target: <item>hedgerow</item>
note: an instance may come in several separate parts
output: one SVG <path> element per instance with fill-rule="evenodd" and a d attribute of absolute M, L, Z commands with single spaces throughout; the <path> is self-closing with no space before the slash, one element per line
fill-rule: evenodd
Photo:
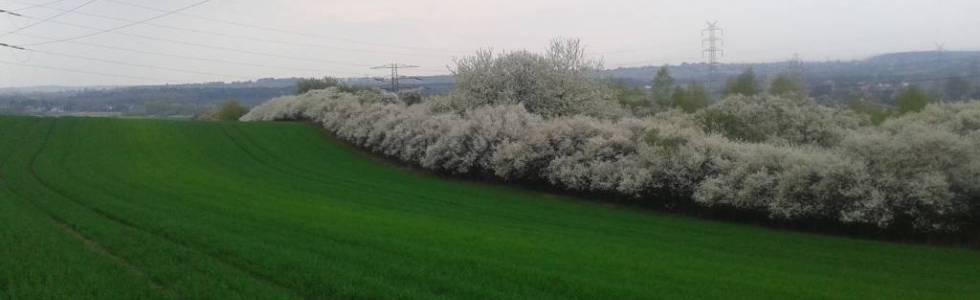
<path fill-rule="evenodd" d="M 931 104 L 919 112 L 907 113 L 876 125 L 867 117 L 840 108 L 824 107 L 802 97 L 784 98 L 770 95 L 732 96 L 693 114 L 675 110 L 636 117 L 608 98 L 609 91 L 592 75 L 601 65 L 585 59 L 578 41 L 556 41 L 545 56 L 522 51 L 496 55 L 486 52 L 458 61 L 456 74 L 459 86 L 451 95 L 419 99 L 373 91 L 348 92 L 335 88 L 275 99 L 255 108 L 241 119 L 245 121 L 306 120 L 316 122 L 341 139 L 377 153 L 438 172 L 496 177 L 506 181 L 540 183 L 571 191 L 617 194 L 653 205 L 673 201 L 706 208 L 722 208 L 761 213 L 782 221 L 815 220 L 873 225 L 884 228 L 908 224 L 923 232 L 957 231 L 980 215 L 980 103 Z"/>
<path fill-rule="evenodd" d="M 675 111 L 646 118 L 625 117 L 615 120 L 580 115 L 548 118 L 529 112 L 522 104 L 488 105 L 460 111 L 446 110 L 438 100 L 410 105 L 329 89 L 273 100 L 252 110 L 243 121 L 313 120 L 340 138 L 366 149 L 425 168 L 450 174 L 477 174 L 512 181 L 544 182 L 568 190 L 621 194 L 642 201 L 661 201 L 663 193 L 685 196 L 691 203 L 705 207 L 724 207 L 763 212 L 778 220 L 824 219 L 889 227 L 898 220 L 907 220 L 923 231 L 953 231 L 975 212 L 980 194 L 980 137 L 978 131 L 980 104 L 932 105 L 922 112 L 887 121 L 879 127 L 867 126 L 828 108 L 792 107 L 817 105 L 765 96 L 731 98 L 707 110 L 712 113 L 692 115 Z M 724 115 L 751 131 L 753 126 L 783 126 L 781 130 L 762 131 L 761 138 L 749 139 L 727 132 L 716 132 L 714 125 L 704 123 L 707 114 Z M 825 111 L 815 116 L 801 117 L 797 112 Z M 761 108 L 744 109 L 743 100 Z M 764 120 L 781 116 L 790 116 L 782 120 Z"/>

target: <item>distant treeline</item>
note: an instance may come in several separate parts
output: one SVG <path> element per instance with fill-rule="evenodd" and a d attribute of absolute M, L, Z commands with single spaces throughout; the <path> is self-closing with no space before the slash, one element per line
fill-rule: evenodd
<path fill-rule="evenodd" d="M 751 68 L 763 83 L 776 79 L 781 75 L 793 75 L 800 78 L 807 95 L 824 104 L 844 104 L 860 100 L 890 105 L 896 104 L 902 92 L 910 85 L 918 86 L 935 98 L 951 100 L 980 99 L 980 52 L 908 52 L 882 55 L 863 60 L 814 62 L 793 59 L 782 62 L 758 64 L 724 64 L 712 72 L 707 64 L 687 64 L 666 66 L 670 73 L 680 84 L 702 84 L 717 96 L 722 95 L 728 80 Z M 629 86 L 637 88 L 649 87 L 660 67 L 644 67 L 615 69 L 604 72 L 605 76 L 616 79 Z"/>
<path fill-rule="evenodd" d="M 88 90 L 48 93 L 0 95 L 0 110 L 9 113 L 46 115 L 76 112 L 100 112 L 139 116 L 194 116 L 212 110 L 232 98 L 247 106 L 253 106 L 272 98 L 294 94 L 297 87 L 290 85 L 281 87 L 231 87 L 209 86 L 169 86 L 122 88 L 99 90 Z"/>
<path fill-rule="evenodd" d="M 713 71 L 705 64 L 685 64 L 666 67 L 678 85 L 702 87 L 712 100 L 722 98 L 728 81 L 748 69 L 753 69 L 761 85 L 768 85 L 781 76 L 791 76 L 798 79 L 805 95 L 823 104 L 846 105 L 857 102 L 894 106 L 908 86 L 915 85 L 933 98 L 954 101 L 968 99 L 980 99 L 980 52 L 915 52 L 882 55 L 864 60 L 846 61 L 808 62 L 800 60 L 759 64 L 726 64 Z M 0 90 L 0 113 L 49 115 L 77 112 L 93 112 L 140 116 L 194 116 L 212 111 L 226 101 L 235 100 L 246 106 L 252 106 L 276 97 L 296 94 L 301 79 L 289 78 L 285 79 L 264 79 L 246 82 L 74 90 L 59 90 L 56 86 L 43 89 Z M 629 89 L 634 89 L 630 93 L 651 95 L 654 91 L 652 83 L 660 67 L 634 67 L 600 71 L 598 75 Z M 417 89 L 427 96 L 447 94 L 456 87 L 456 78 L 449 76 L 429 76 L 414 80 L 405 80 L 402 84 L 403 89 Z M 386 88 L 386 83 L 379 78 L 344 79 L 344 85 L 359 87 Z"/>

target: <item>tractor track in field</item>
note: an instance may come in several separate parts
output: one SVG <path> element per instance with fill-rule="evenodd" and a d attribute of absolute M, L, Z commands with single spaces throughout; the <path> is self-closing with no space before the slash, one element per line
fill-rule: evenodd
<path fill-rule="evenodd" d="M 350 180 L 338 179 L 329 181 L 317 176 L 311 174 L 307 171 L 295 166 L 284 166 L 270 162 L 261 158 L 261 154 L 258 154 L 251 150 L 244 143 L 250 144 L 260 151 L 271 155 L 272 151 L 259 144 L 238 126 L 227 126 L 223 127 L 224 135 L 240 150 L 245 153 L 254 161 L 281 174 L 303 179 L 313 183 L 330 186 L 339 186 L 343 184 L 349 185 L 354 184 L 363 184 L 363 183 Z M 373 189 L 395 192 L 390 189 L 380 185 L 371 185 L 372 190 Z M 228 127 L 232 128 L 240 134 L 240 138 L 234 137 L 229 131 Z"/>
<path fill-rule="evenodd" d="M 3 300 L 8 299 L 9 296 L 8 296 L 6 291 L 10 285 L 10 284 L 8 280 L 5 276 L 1 276 L 3 277 L 0 277 L 0 300 Z"/>
<path fill-rule="evenodd" d="M 4 169 L 7 163 L 16 151 L 17 150 L 12 150 L 4 156 L 3 161 L 0 161 L 0 187 L 2 187 L 5 182 L 6 176 L 5 178 Z M 25 135 L 21 135 L 12 141 L 16 144 L 18 144 L 25 139 Z"/>
<path fill-rule="evenodd" d="M 4 169 L 6 160 L 9 159 L 10 155 L 9 155 L 2 161 L 0 161 L 0 188 L 2 188 L 6 182 L 5 180 Z"/>
<path fill-rule="evenodd" d="M 9 189 L 13 194 L 13 190 L 6 187 L 5 184 L 5 176 L 3 171 L 7 163 L 16 151 L 11 149 L 3 158 L 0 162 L 0 189 Z M 7 288 L 8 290 L 9 283 L 5 277 L 0 277 L 0 300 L 8 299 L 8 295 L 6 293 Z M 20 135 L 17 139 L 12 140 L 15 142 L 19 142 L 23 140 L 24 136 Z"/>
<path fill-rule="evenodd" d="M 238 126 L 223 126 L 223 133 L 238 149 L 248 155 L 250 159 L 280 174 L 281 174 L 306 180 L 312 183 L 329 186 L 339 186 L 357 184 L 364 184 L 362 183 L 338 178 L 334 181 L 323 180 L 325 178 L 318 177 L 296 167 L 284 167 L 261 158 L 260 155 L 253 152 L 243 143 L 246 142 L 253 145 L 259 151 L 269 153 L 271 151 L 261 146 L 251 138 Z M 376 185 L 372 184 L 370 187 L 377 190 L 382 190 L 392 192 L 396 192 L 382 185 Z M 230 133 L 228 127 L 233 127 L 235 131 L 240 132 L 242 141 L 241 141 Z"/>
<path fill-rule="evenodd" d="M 1 162 L 0 160 L 0 187 L 5 181 L 4 168 L 5 168 L 7 160 L 12 156 L 13 151 L 10 152 L 12 153 L 7 154 Z"/>
<path fill-rule="evenodd" d="M 152 289 L 164 295 L 179 299 L 182 298 L 176 292 L 167 288 L 160 283 L 153 279 L 143 270 L 137 267 L 124 258 L 115 254 L 108 248 L 94 240 L 89 238 L 71 226 L 71 225 L 48 210 L 43 208 L 34 201 L 18 192 L 11 187 L 9 190 L 29 202 L 34 208 L 43 213 L 52 224 L 66 235 L 80 242 L 88 249 L 94 253 L 104 256 L 133 274 L 147 279 Z M 30 170 L 32 177 L 47 188 L 47 185 L 41 181 L 35 170 L 34 166 L 38 157 L 46 146 L 57 121 L 53 121 L 44 134 L 40 147 L 32 154 L 29 162 Z"/>
<path fill-rule="evenodd" d="M 327 185 L 338 185 L 334 182 L 325 181 L 321 178 L 293 170 L 289 168 L 284 168 L 278 165 L 271 163 L 261 158 L 260 155 L 253 152 L 241 141 L 233 136 L 229 131 L 229 126 L 222 126 L 223 134 L 234 144 L 236 148 L 243 152 L 252 160 L 281 174 L 300 178 L 308 181 L 312 183 Z M 238 131 L 243 136 L 240 138 L 254 144 L 239 128 L 235 127 L 234 126 L 234 130 Z M 255 148 L 260 148 L 257 144 Z"/>
<path fill-rule="evenodd" d="M 98 254 L 103 255 L 109 258 L 115 263 L 124 267 L 130 272 L 138 275 L 138 276 L 147 278 L 150 283 L 152 289 L 162 294 L 178 299 L 182 298 L 174 291 L 165 287 L 161 284 L 150 278 L 144 271 L 133 265 L 124 258 L 114 254 L 108 249 L 96 241 L 89 239 L 65 222 L 57 218 L 51 217 L 52 223 L 61 231 L 71 237 L 82 242 L 86 248 Z"/>
<path fill-rule="evenodd" d="M 227 260 L 211 254 L 206 251 L 185 242 L 172 238 L 165 234 L 146 229 L 126 220 L 101 209 L 92 206 L 60 190 L 43 180 L 36 172 L 36 159 L 42 151 L 48 141 L 54 126 L 54 121 L 45 135 L 41 146 L 31 159 L 30 164 L 30 171 L 32 175 L 45 189 L 58 195 L 76 204 L 85 208 L 103 218 L 119 225 L 130 229 L 148 234 L 180 247 L 186 248 L 192 252 L 209 258 L 228 268 L 238 271 L 259 283 L 261 283 L 288 292 L 294 296 L 303 299 L 310 299 L 310 298 L 280 282 L 277 281 L 268 276 L 255 272 L 244 265 Z M 51 213 L 45 211 L 53 220 L 57 221 Z M 114 198 L 122 200 L 119 196 L 109 194 Z M 154 284 L 163 288 L 163 286 L 151 280 Z M 118 257 L 124 262 L 129 263 L 124 258 Z M 147 273 L 140 271 L 144 276 Z M 134 268 L 136 267 L 128 264 Z"/>

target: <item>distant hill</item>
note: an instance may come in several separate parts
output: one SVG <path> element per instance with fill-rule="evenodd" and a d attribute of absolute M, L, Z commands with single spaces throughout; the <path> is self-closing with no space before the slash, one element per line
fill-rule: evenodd
<path fill-rule="evenodd" d="M 225 101 L 233 99 L 247 105 L 255 105 L 276 97 L 294 94 L 297 79 L 263 79 L 255 81 L 245 82 L 188 84 L 183 85 L 83 88 L 71 88 L 55 87 L 10 89 L 0 95 L 0 112 L 33 115 L 70 115 L 95 112 L 128 116 L 189 117 L 212 109 Z"/>
<path fill-rule="evenodd" d="M 709 65 L 702 63 L 689 63 L 667 66 L 671 74 L 680 84 L 700 83 L 706 85 L 713 91 L 720 92 L 726 81 L 750 68 L 764 81 L 780 74 L 800 72 L 812 96 L 829 101 L 834 97 L 841 98 L 855 97 L 854 93 L 902 87 L 908 84 L 915 84 L 928 89 L 941 89 L 949 77 L 960 77 L 976 81 L 980 76 L 980 51 L 957 51 L 934 52 L 912 52 L 885 54 L 861 60 L 842 61 L 802 62 L 797 63 L 792 61 L 761 63 L 722 64 L 717 70 L 712 71 Z M 625 83 L 630 86 L 642 88 L 651 83 L 660 66 L 643 66 L 605 70 L 601 76 Z M 455 80 L 450 76 L 425 77 L 408 85 L 423 87 L 435 93 L 451 90 Z M 368 81 L 358 81 L 358 83 L 381 86 Z"/>
<path fill-rule="evenodd" d="M 808 62 L 795 63 L 790 61 L 752 64 L 727 64 L 712 72 L 707 64 L 685 64 L 669 66 L 670 73 L 680 83 L 704 83 L 712 90 L 719 93 L 727 80 L 752 67 L 763 83 L 777 75 L 799 72 L 811 96 L 824 103 L 838 103 L 858 98 L 871 99 L 886 103 L 894 102 L 896 94 L 906 86 L 914 84 L 930 91 L 938 97 L 944 98 L 949 96 L 946 86 L 951 79 L 971 81 L 974 90 L 962 92 L 973 98 L 980 98 L 980 52 L 973 51 L 953 52 L 934 52 L 911 52 L 880 55 L 861 60 L 843 61 Z M 659 67 L 655 66 L 624 68 L 609 70 L 603 75 L 608 77 L 618 79 L 635 87 L 642 87 L 650 84 Z"/>
<path fill-rule="evenodd" d="M 980 74 L 980 52 L 907 52 L 881 55 L 862 60 L 844 61 L 802 62 L 802 70 L 809 83 L 820 83 L 828 80 L 852 82 L 856 80 L 871 82 L 920 80 L 930 78 L 955 75 L 971 75 Z M 723 79 L 736 75 L 751 67 L 759 76 L 766 77 L 793 71 L 794 65 L 792 61 L 750 64 L 723 64 L 713 75 L 707 64 L 685 64 L 669 66 L 672 76 L 683 82 L 698 82 L 717 81 L 719 77 Z M 647 66 L 646 67 L 620 68 L 607 71 L 605 75 L 614 78 L 627 79 L 648 82 L 655 76 L 658 66 Z"/>
<path fill-rule="evenodd" d="M 888 104 L 894 102 L 897 94 L 908 85 L 915 84 L 942 98 L 948 98 L 953 94 L 963 97 L 980 98 L 980 52 L 956 51 L 939 52 L 933 51 L 884 54 L 861 60 L 812 62 L 783 62 L 726 64 L 713 71 L 704 63 L 686 63 L 667 67 L 679 84 L 702 83 L 718 95 L 727 80 L 752 67 L 763 83 L 777 74 L 799 72 L 810 95 L 824 103 L 837 104 L 856 99 L 871 99 Z M 104 113 L 140 116 L 189 116 L 208 110 L 229 99 L 235 99 L 247 105 L 254 105 L 279 96 L 294 94 L 297 78 L 267 78 L 251 81 L 152 86 L 122 87 L 105 86 L 97 87 L 70 87 L 50 86 L 0 89 L 0 113 L 28 114 L 37 115 L 63 114 L 67 112 Z M 659 66 L 607 69 L 601 76 L 638 88 L 645 88 L 653 79 Z M 447 94 L 456 84 L 451 75 L 441 75 L 402 80 L 402 88 L 421 88 L 426 95 Z M 350 78 L 343 81 L 350 85 L 387 88 L 388 84 L 383 78 Z M 965 81 L 958 85 L 970 88 L 953 93 L 949 91 L 950 78 Z"/>
<path fill-rule="evenodd" d="M 53 93 L 68 92 L 86 90 L 98 90 L 118 88 L 118 86 L 90 86 L 82 87 L 60 86 L 34 86 L 32 87 L 18 87 L 0 88 L 0 95 L 21 94 L 44 93 Z"/>

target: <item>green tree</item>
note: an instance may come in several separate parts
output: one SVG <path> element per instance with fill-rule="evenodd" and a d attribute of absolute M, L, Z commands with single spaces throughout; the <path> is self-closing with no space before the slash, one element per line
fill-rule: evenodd
<path fill-rule="evenodd" d="M 780 74 L 770 83 L 769 93 L 773 95 L 785 97 L 790 97 L 803 96 L 803 89 L 800 83 L 796 80 L 784 74 Z"/>
<path fill-rule="evenodd" d="M 297 94 L 301 95 L 313 90 L 319 90 L 326 89 L 332 87 L 336 87 L 340 85 L 339 81 L 336 79 L 328 77 L 325 77 L 321 79 L 312 78 L 308 78 L 300 79 L 297 83 Z"/>
<path fill-rule="evenodd" d="M 595 75 L 603 68 L 601 62 L 588 58 L 583 44 L 577 39 L 555 39 L 544 55 L 525 51 L 497 53 L 489 50 L 478 51 L 476 55 L 456 59 L 453 71 L 456 83 L 451 99 L 452 105 L 458 109 L 474 108 L 486 105 L 515 104 L 523 104 L 528 111 L 546 117 L 568 116 L 580 114 L 597 115 L 615 114 L 617 109 L 622 109 L 619 104 L 608 100 L 612 98 L 611 91 L 605 87 L 603 81 Z"/>
<path fill-rule="evenodd" d="M 413 105 L 417 104 L 422 103 L 424 99 L 421 87 L 416 89 L 412 89 L 404 90 L 398 92 L 398 97 L 401 101 L 407 105 Z"/>
<path fill-rule="evenodd" d="M 879 104 L 863 99 L 857 99 L 849 101 L 848 105 L 850 109 L 858 113 L 868 115 L 872 124 L 879 125 L 893 115 L 893 111 Z"/>
<path fill-rule="evenodd" d="M 674 90 L 671 99 L 670 107 L 679 107 L 683 102 L 684 104 L 687 100 L 687 93 L 686 89 L 682 86 L 677 86 Z"/>
<path fill-rule="evenodd" d="M 661 107 L 667 107 L 671 106 L 672 99 L 673 93 L 674 95 L 675 82 L 674 78 L 670 76 L 669 71 L 667 66 L 663 66 L 658 71 L 656 76 L 653 81 L 652 90 L 654 103 Z"/>
<path fill-rule="evenodd" d="M 963 100 L 969 97 L 972 91 L 971 82 L 967 80 L 962 77 L 954 77 L 946 80 L 944 89 L 945 99 L 950 100 Z"/>
<path fill-rule="evenodd" d="M 219 119 L 223 121 L 237 121 L 248 112 L 248 108 L 245 107 L 235 100 L 229 100 L 224 103 L 218 115 Z"/>
<path fill-rule="evenodd" d="M 651 104 L 647 95 L 642 89 L 631 87 L 624 81 L 620 80 L 612 80 L 607 81 L 607 85 L 615 99 L 621 104 L 627 107 L 633 108 L 644 107 L 650 107 Z"/>
<path fill-rule="evenodd" d="M 728 82 L 725 92 L 726 95 L 735 95 L 754 96 L 759 94 L 760 90 L 754 70 L 750 68 L 734 79 Z"/>
<path fill-rule="evenodd" d="M 688 113 L 693 113 L 707 107 L 711 104 L 710 96 L 706 88 L 700 84 L 690 84 L 684 92 L 680 102 L 676 102 L 676 104 L 679 108 Z"/>
<path fill-rule="evenodd" d="M 927 93 L 913 85 L 908 87 L 905 91 L 900 94 L 898 98 L 898 105 L 899 113 L 903 114 L 907 113 L 920 111 L 933 101 Z"/>

